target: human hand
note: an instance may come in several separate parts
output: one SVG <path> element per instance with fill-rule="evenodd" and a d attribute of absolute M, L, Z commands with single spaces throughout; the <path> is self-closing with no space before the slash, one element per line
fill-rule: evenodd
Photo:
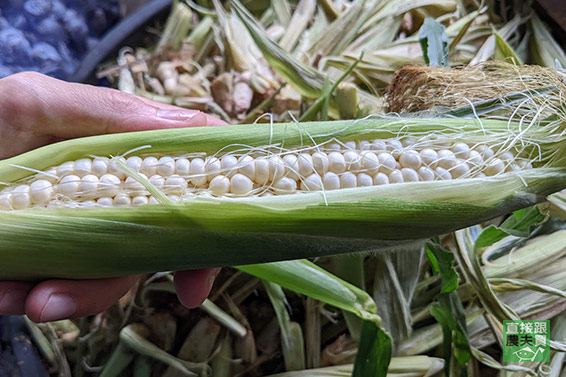
<path fill-rule="evenodd" d="M 60 81 L 37 73 L 25 72 L 0 79 L 0 159 L 4 159 L 47 144 L 66 139 L 103 134 L 179 127 L 226 125 L 223 121 L 201 112 L 158 103 L 111 89 Z M 11 281 L 0 281 L 0 315 L 27 315 L 33 321 L 42 322 L 86 316 L 104 311 L 128 291 L 140 277 L 129 276 L 116 278 L 89 280 L 49 280 L 38 283 Z M 199 270 L 176 272 L 175 283 L 179 299 L 186 307 L 198 307 L 208 295 L 219 269 L 204 269 Z"/>

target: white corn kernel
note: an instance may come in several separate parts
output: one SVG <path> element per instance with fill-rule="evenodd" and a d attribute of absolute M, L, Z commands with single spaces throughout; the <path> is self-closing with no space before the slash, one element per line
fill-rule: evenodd
<path fill-rule="evenodd" d="M 469 173 L 470 172 L 470 168 L 468 164 L 466 162 L 460 161 L 451 169 L 450 168 L 450 173 L 452 177 L 453 178 L 457 178 L 465 175 Z"/>
<path fill-rule="evenodd" d="M 370 142 L 365 140 L 360 140 L 362 141 L 358 141 L 357 145 L 357 149 L 361 151 L 367 150 L 371 150 L 371 144 Z"/>
<path fill-rule="evenodd" d="M 132 176 L 128 176 L 125 181 L 124 185 L 125 191 L 126 189 L 129 194 L 134 194 L 141 193 L 145 191 L 145 187 L 133 177 Z M 148 178 L 144 175 L 140 173 L 140 175 L 146 179 Z"/>
<path fill-rule="evenodd" d="M 161 157 L 158 162 L 157 169 L 157 174 L 158 174 L 164 177 L 167 177 L 175 173 L 175 163 L 174 159 L 168 156 L 164 156 L 166 157 Z"/>
<path fill-rule="evenodd" d="M 346 169 L 346 164 L 345 159 L 342 153 L 338 152 L 331 152 L 328 154 L 329 164 L 329 171 L 336 173 L 341 173 L 345 171 Z"/>
<path fill-rule="evenodd" d="M 100 177 L 103 175 L 108 173 L 108 158 L 101 157 L 103 158 L 96 158 L 93 160 L 92 167 L 92 171 L 96 176 Z"/>
<path fill-rule="evenodd" d="M 227 155 L 225 156 L 224 156 L 220 159 L 221 163 L 221 167 L 223 175 L 230 177 L 237 173 L 238 169 L 236 167 L 238 163 L 238 158 L 232 155 Z"/>
<path fill-rule="evenodd" d="M 238 161 L 238 164 L 240 167 L 238 172 L 246 176 L 252 180 L 252 181 L 255 180 L 255 161 L 253 157 L 249 155 L 245 155 L 240 157 Z"/>
<path fill-rule="evenodd" d="M 442 167 L 439 166 L 434 169 L 434 170 L 437 177 L 441 180 L 448 180 L 452 179 L 452 177 L 449 171 L 446 169 Z"/>
<path fill-rule="evenodd" d="M 99 179 L 96 175 L 92 174 L 87 174 L 81 178 L 80 187 L 81 196 L 86 197 L 93 197 L 97 194 L 99 186 Z"/>
<path fill-rule="evenodd" d="M 172 194 L 177 194 L 181 195 L 187 190 L 188 184 L 186 180 L 182 177 L 176 174 L 173 174 L 165 179 L 165 192 Z"/>
<path fill-rule="evenodd" d="M 30 185 L 20 185 L 16 187 L 11 191 L 11 205 L 14 209 L 18 210 L 19 209 L 23 209 L 27 208 L 31 206 L 30 189 Z"/>
<path fill-rule="evenodd" d="M 126 159 L 126 165 L 133 170 L 137 172 L 139 172 L 141 168 L 143 161 L 143 159 L 138 156 L 131 156 Z"/>
<path fill-rule="evenodd" d="M 328 171 L 329 162 L 327 154 L 323 152 L 316 152 L 312 154 L 313 165 L 315 170 L 319 175 L 323 175 L 324 173 Z"/>
<path fill-rule="evenodd" d="M 82 177 L 88 174 L 91 174 L 92 170 L 92 160 L 87 158 L 83 158 L 85 159 L 80 159 L 75 162 L 74 167 L 74 174 L 80 177 Z"/>
<path fill-rule="evenodd" d="M 283 159 L 281 157 L 277 156 L 272 156 L 268 158 L 269 166 L 269 180 L 271 181 L 275 181 L 285 176 L 286 170 L 285 163 Z"/>
<path fill-rule="evenodd" d="M 306 191 L 317 191 L 322 190 L 323 185 L 321 177 L 318 174 L 314 173 L 304 179 L 301 183 L 301 190 Z"/>
<path fill-rule="evenodd" d="M 347 141 L 342 144 L 344 144 L 344 148 L 348 150 L 355 150 L 357 149 L 357 145 L 355 141 Z"/>
<path fill-rule="evenodd" d="M 258 185 L 262 186 L 266 185 L 269 180 L 269 162 L 267 158 L 260 158 L 255 160 L 255 181 Z"/>
<path fill-rule="evenodd" d="M 74 161 L 67 161 L 57 167 L 56 171 L 59 178 L 61 178 L 67 175 L 73 174 L 74 170 Z"/>
<path fill-rule="evenodd" d="M 120 180 L 124 180 L 126 178 L 126 174 L 124 170 L 119 166 L 118 161 L 122 163 L 126 164 L 126 159 L 123 157 L 118 157 L 114 158 L 109 161 L 108 170 L 109 174 L 112 174 L 119 178 Z"/>
<path fill-rule="evenodd" d="M 454 144 L 451 149 L 454 153 L 455 157 L 461 159 L 468 159 L 470 151 L 470 147 L 466 144 L 461 142 Z"/>
<path fill-rule="evenodd" d="M 33 204 L 40 204 L 48 202 L 51 199 L 53 191 L 52 183 L 47 180 L 42 179 L 34 181 L 30 185 L 30 197 Z"/>
<path fill-rule="evenodd" d="M 402 152 L 399 158 L 399 162 L 402 168 L 409 168 L 414 170 L 418 170 L 422 163 L 422 161 L 420 155 L 417 151 L 411 150 L 407 150 L 403 152 Z"/>
<path fill-rule="evenodd" d="M 139 171 L 149 177 L 156 174 L 157 172 L 157 166 L 158 162 L 157 158 L 151 156 L 143 159 L 142 165 Z"/>
<path fill-rule="evenodd" d="M 178 195 L 174 195 L 170 194 L 172 195 L 167 195 L 168 198 L 173 202 L 177 202 L 181 199 L 180 198 Z"/>
<path fill-rule="evenodd" d="M 347 151 L 344 153 L 344 157 L 346 164 L 346 169 L 351 172 L 356 172 L 361 170 L 361 160 L 360 156 L 357 152 L 353 151 Z"/>
<path fill-rule="evenodd" d="M 525 159 L 521 159 L 516 161 L 520 169 L 530 169 L 533 167 L 531 162 Z"/>
<path fill-rule="evenodd" d="M 390 183 L 403 183 L 404 181 L 402 172 L 399 170 L 395 169 L 388 174 L 388 176 Z"/>
<path fill-rule="evenodd" d="M 515 156 L 509 151 L 502 153 L 499 157 L 502 161 L 507 162 L 513 161 L 515 158 Z"/>
<path fill-rule="evenodd" d="M 219 159 L 215 157 L 210 157 L 206 159 L 204 167 L 205 167 L 205 171 L 207 175 L 207 180 L 210 182 L 212 179 L 220 174 L 221 167 L 221 163 Z"/>
<path fill-rule="evenodd" d="M 298 158 L 296 155 L 292 154 L 288 154 L 283 157 L 283 161 L 284 161 L 286 167 L 287 175 L 285 175 L 295 181 L 299 179 L 299 167 Z"/>
<path fill-rule="evenodd" d="M 122 193 L 115 196 L 113 203 L 115 206 L 120 207 L 130 206 L 131 204 L 131 198 L 129 195 L 125 194 Z"/>
<path fill-rule="evenodd" d="M 230 179 L 225 176 L 221 175 L 217 175 L 211 180 L 209 184 L 209 188 L 214 196 L 222 196 L 229 192 L 230 190 Z"/>
<path fill-rule="evenodd" d="M 454 154 L 451 150 L 444 149 L 439 151 L 438 152 L 438 166 L 439 166 L 445 169 L 449 169 L 453 168 L 456 164 L 457 162 L 456 158 Z"/>
<path fill-rule="evenodd" d="M 404 148 L 403 147 L 400 141 L 396 139 L 389 139 L 391 140 L 387 140 L 387 151 L 393 155 L 394 157 L 398 157 Z"/>
<path fill-rule="evenodd" d="M 468 155 L 467 162 L 473 167 L 478 168 L 483 164 L 483 160 L 482 156 L 479 152 L 475 150 L 471 150 Z"/>
<path fill-rule="evenodd" d="M 373 178 L 369 175 L 365 173 L 359 173 L 357 176 L 357 186 L 359 187 L 372 186 L 373 184 Z"/>
<path fill-rule="evenodd" d="M 483 157 L 486 160 L 494 156 L 494 152 L 493 149 L 485 145 L 480 145 L 476 147 L 476 149 Z"/>
<path fill-rule="evenodd" d="M 190 175 L 191 171 L 190 170 L 190 161 L 186 158 L 178 158 L 175 162 L 175 172 L 176 174 L 186 178 Z"/>
<path fill-rule="evenodd" d="M 43 179 L 48 181 L 53 184 L 57 183 L 59 179 L 59 177 L 57 174 L 57 168 L 53 167 L 52 167 L 43 172 L 38 174 L 37 176 L 39 179 Z"/>
<path fill-rule="evenodd" d="M 332 151 L 340 151 L 342 150 L 342 146 L 340 144 L 336 143 L 329 143 L 324 145 L 324 150 L 331 152 Z"/>
<path fill-rule="evenodd" d="M 371 152 L 363 152 L 361 155 L 361 161 L 362 167 L 365 172 L 366 173 L 370 175 L 375 175 L 378 171 L 380 167 L 380 163 L 378 157 L 375 153 Z"/>
<path fill-rule="evenodd" d="M 397 163 L 395 159 L 391 154 L 387 153 L 381 153 L 376 157 L 378 157 L 379 165 L 379 171 L 388 174 L 391 172 L 395 169 Z"/>
<path fill-rule="evenodd" d="M 253 189 L 253 184 L 252 180 L 243 174 L 238 173 L 231 177 L 230 182 L 230 192 L 237 195 L 249 195 Z"/>
<path fill-rule="evenodd" d="M 159 202 L 152 196 L 150 196 L 149 199 L 148 204 L 159 204 Z"/>
<path fill-rule="evenodd" d="M 323 179 L 323 183 L 325 190 L 332 190 L 339 189 L 340 187 L 340 179 L 337 174 L 336 174 L 332 172 L 328 172 L 324 174 Z"/>
<path fill-rule="evenodd" d="M 376 185 L 382 185 L 389 184 L 389 177 L 385 174 L 381 172 L 379 172 L 374 176 L 373 180 L 373 184 Z"/>
<path fill-rule="evenodd" d="M 406 137 L 400 140 L 401 144 L 404 148 L 407 148 L 413 146 L 416 142 L 416 140 L 414 138 Z"/>
<path fill-rule="evenodd" d="M 81 202 L 80 203 L 80 207 L 86 208 L 90 208 L 98 206 L 97 205 L 97 203 L 93 200 L 86 200 Z"/>
<path fill-rule="evenodd" d="M 113 199 L 110 197 L 102 197 L 98 199 L 97 199 L 96 203 L 101 206 L 106 207 L 111 207 L 113 204 Z"/>
<path fill-rule="evenodd" d="M 306 153 L 300 153 L 298 157 L 299 173 L 300 177 L 306 177 L 314 173 L 314 165 L 313 158 L 310 154 Z"/>
<path fill-rule="evenodd" d="M 290 194 L 294 193 L 297 189 L 297 182 L 289 177 L 284 177 L 279 180 L 273 183 L 272 187 L 275 193 L 279 194 L 280 195 Z"/>
<path fill-rule="evenodd" d="M 433 169 L 437 166 L 439 157 L 438 158 L 438 154 L 435 150 L 427 148 L 428 149 L 423 149 L 420 153 L 423 163 Z"/>
<path fill-rule="evenodd" d="M 205 174 L 205 161 L 201 158 L 193 158 L 190 162 L 190 170 L 191 174 L 190 183 L 196 187 L 201 187 L 205 185 L 207 181 Z"/>
<path fill-rule="evenodd" d="M 75 175 L 67 175 L 61 179 L 59 186 L 59 192 L 70 198 L 74 198 L 78 193 L 80 189 L 80 184 L 81 178 Z"/>
<path fill-rule="evenodd" d="M 138 206 L 139 205 L 144 205 L 149 203 L 149 201 L 148 197 L 143 195 L 141 195 L 133 197 L 132 201 L 132 205 Z"/>
<path fill-rule="evenodd" d="M 0 210 L 4 210 L 7 211 L 12 209 L 11 202 L 11 194 L 7 193 L 1 193 L 0 196 Z"/>
<path fill-rule="evenodd" d="M 387 151 L 387 147 L 386 143 L 382 140 L 378 139 L 374 140 L 372 140 L 371 145 L 371 150 L 377 152 L 383 152 Z"/>
<path fill-rule="evenodd" d="M 421 181 L 433 181 L 435 177 L 434 171 L 430 168 L 425 166 L 421 166 L 418 171 L 418 174 Z"/>
<path fill-rule="evenodd" d="M 494 158 L 488 162 L 484 172 L 487 176 L 493 176 L 498 174 L 504 172 L 505 168 L 504 162 L 497 158 Z"/>
<path fill-rule="evenodd" d="M 155 174 L 149 178 L 149 182 L 156 188 L 160 190 L 162 190 L 165 184 L 165 179 L 161 176 L 157 174 Z"/>
<path fill-rule="evenodd" d="M 101 193 L 106 196 L 113 196 L 117 194 L 120 189 L 121 180 L 116 176 L 112 174 L 104 174 L 100 179 L 99 185 Z"/>
<path fill-rule="evenodd" d="M 340 176 L 340 187 L 343 188 L 353 188 L 357 187 L 357 177 L 354 173 L 348 172 L 346 172 Z"/>
<path fill-rule="evenodd" d="M 402 168 L 401 171 L 403 178 L 403 182 L 418 182 L 419 180 L 419 176 L 417 172 L 413 169 L 409 168 Z"/>

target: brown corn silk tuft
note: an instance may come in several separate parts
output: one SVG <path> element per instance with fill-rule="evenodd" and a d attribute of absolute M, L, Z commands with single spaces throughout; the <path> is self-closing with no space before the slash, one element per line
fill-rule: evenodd
<path fill-rule="evenodd" d="M 397 71 L 387 89 L 386 101 L 388 112 L 405 113 L 431 110 L 441 112 L 468 106 L 473 103 L 504 97 L 511 94 L 546 88 L 553 88 L 552 100 L 561 101 L 566 91 L 566 85 L 562 74 L 553 69 L 537 66 L 519 66 L 502 62 L 491 61 L 474 66 L 464 66 L 452 68 L 420 66 L 414 65 L 404 67 Z M 525 94 L 524 110 L 534 110 L 549 102 L 549 95 L 533 96 Z M 516 111 L 517 107 L 509 107 L 509 112 Z"/>

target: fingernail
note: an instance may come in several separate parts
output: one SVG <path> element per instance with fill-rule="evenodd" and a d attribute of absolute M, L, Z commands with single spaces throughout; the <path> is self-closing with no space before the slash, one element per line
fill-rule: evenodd
<path fill-rule="evenodd" d="M 65 319 L 73 315 L 77 310 L 77 305 L 75 300 L 70 296 L 62 294 L 53 294 L 49 296 L 49 297 L 41 312 L 40 317 L 40 322 L 45 322 L 58 320 Z"/>
<path fill-rule="evenodd" d="M 157 116 L 164 119 L 182 121 L 188 120 L 194 117 L 200 113 L 200 111 L 188 111 L 178 110 L 162 109 L 158 109 Z"/>

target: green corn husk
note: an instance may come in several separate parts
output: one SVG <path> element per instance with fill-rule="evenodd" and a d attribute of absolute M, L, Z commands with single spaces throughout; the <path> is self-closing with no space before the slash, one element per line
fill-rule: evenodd
<path fill-rule="evenodd" d="M 0 279 L 83 278 L 96 278 L 162 271 L 249 264 L 381 249 L 394 248 L 481 222 L 542 201 L 550 194 L 566 187 L 566 157 L 560 125 L 528 127 L 505 121 L 462 119 L 406 119 L 396 118 L 306 123 L 239 125 L 220 127 L 199 127 L 107 135 L 71 140 L 47 146 L 0 162 L 0 182 L 14 182 L 32 174 L 21 167 L 43 170 L 67 161 L 95 155 L 118 155 L 142 146 L 151 145 L 144 153 L 165 154 L 200 152 L 212 153 L 249 146 L 279 145 L 286 148 L 336 139 L 343 141 L 433 134 L 470 143 L 521 140 L 528 150 L 530 144 L 544 159 L 532 169 L 502 174 L 494 177 L 397 184 L 268 197 L 232 198 L 200 198 L 176 204 L 149 205 L 132 208 L 86 208 L 32 209 L 0 213 Z"/>

